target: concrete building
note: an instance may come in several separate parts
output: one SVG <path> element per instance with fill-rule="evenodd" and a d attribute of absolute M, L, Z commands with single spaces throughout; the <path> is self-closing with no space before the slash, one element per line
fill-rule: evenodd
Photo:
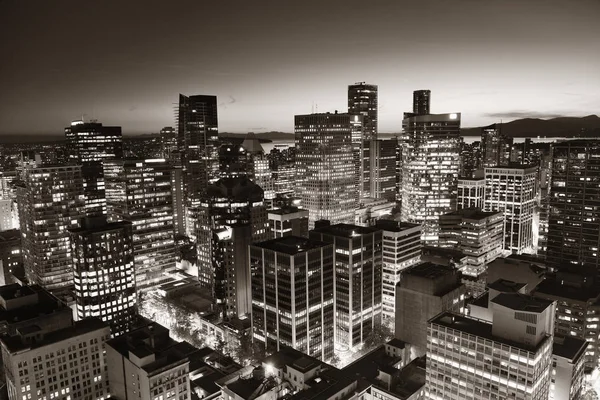
<path fill-rule="evenodd" d="M 453 267 L 424 262 L 411 267 L 403 272 L 401 280 L 396 289 L 395 337 L 411 345 L 412 354 L 411 358 L 425 354 L 427 347 L 427 321 L 443 311 L 463 312 L 466 287 L 460 283 L 460 273 Z"/>
<path fill-rule="evenodd" d="M 81 166 L 29 166 L 22 171 L 22 180 L 17 188 L 17 194 L 22 241 L 22 252 L 26 277 L 31 284 L 39 284 L 49 290 L 59 289 L 73 284 L 73 268 L 68 229 L 77 227 L 80 218 L 84 216 L 85 201 Z"/>
<path fill-rule="evenodd" d="M 14 230 L 0 231 L 0 286 L 5 285 L 12 282 L 12 273 L 15 268 L 22 265 L 23 261 L 21 251 L 21 234 L 19 230 L 13 229 Z"/>
<path fill-rule="evenodd" d="M 134 160 L 110 160 L 104 162 L 104 174 L 106 185 L 107 213 L 109 222 L 128 221 L 132 223 L 133 231 L 133 245 L 136 286 L 137 290 L 148 290 L 159 285 L 165 278 L 164 272 L 175 269 L 176 257 L 174 235 L 172 176 L 172 166 L 164 160 L 160 159 Z"/>
<path fill-rule="evenodd" d="M 334 339 L 339 328 L 335 326 L 334 311 L 334 246 L 320 241 L 292 236 L 288 236 L 250 245 L 250 265 L 252 276 L 252 320 L 253 338 L 264 344 L 266 348 L 280 350 L 282 346 L 290 346 L 320 360 L 330 360 L 334 353 Z"/>
<path fill-rule="evenodd" d="M 374 227 L 383 231 L 383 235 L 382 248 L 383 252 L 382 283 L 382 317 L 384 324 L 394 327 L 396 300 L 396 286 L 400 280 L 402 271 L 417 263 L 421 260 L 422 243 L 421 242 L 421 226 L 419 225 L 399 222 L 390 220 L 379 220 Z"/>
<path fill-rule="evenodd" d="M 309 211 L 297 208 L 297 207 L 290 206 L 277 209 L 268 210 L 268 215 L 270 235 L 271 238 L 277 238 L 287 236 L 293 236 L 308 237 L 308 231 Z"/>
<path fill-rule="evenodd" d="M 537 167 L 525 166 L 513 166 L 509 167 L 494 167 L 485 169 L 485 176 L 486 186 L 484 211 L 502 211 L 505 217 L 504 242 L 504 250 L 519 254 L 533 251 L 534 242 L 533 233 L 533 222 L 535 202 L 538 190 L 537 179 Z"/>
<path fill-rule="evenodd" d="M 485 182 L 485 178 L 467 178 L 461 177 L 458 179 L 457 190 L 457 210 L 468 208 L 484 208 Z"/>
<path fill-rule="evenodd" d="M 572 337 L 568 337 L 554 336 L 554 341 L 552 355 L 552 368 L 549 400 L 557 400 L 562 399 L 575 400 L 580 399 L 585 386 L 584 377 L 584 356 L 588 343 L 584 340 Z"/>
<path fill-rule="evenodd" d="M 359 190 L 357 186 L 355 158 L 353 147 L 353 135 L 356 130 L 360 136 L 362 120 L 358 115 L 335 113 L 319 113 L 321 114 L 295 115 L 296 171 L 296 181 L 295 194 L 301 201 L 301 206 L 309 211 L 309 229 L 313 229 L 315 221 L 324 219 L 329 220 L 333 223 L 354 223 L 354 210 L 358 204 Z"/>
<path fill-rule="evenodd" d="M 152 323 L 110 340 L 106 344 L 106 361 L 108 368 L 108 378 L 111 396 L 120 399 L 156 399 L 160 397 L 187 400 L 191 399 L 190 378 L 189 379 L 190 363 L 188 356 L 190 346 L 185 342 L 178 342 L 170 338 L 168 329 L 156 323 Z"/>
<path fill-rule="evenodd" d="M 335 267 L 335 345 L 340 351 L 354 350 L 366 340 L 381 324 L 382 312 L 382 268 L 383 262 L 382 239 L 383 235 L 381 229 L 345 224 L 330 225 L 326 220 L 324 222 L 308 233 L 311 239 L 333 244 L 335 251 L 334 263 Z"/>
<path fill-rule="evenodd" d="M 96 317 L 107 323 L 110 327 L 113 336 L 125 333 L 132 327 L 136 313 L 136 289 L 133 247 L 133 236 L 132 223 L 127 221 L 108 223 L 105 216 L 95 216 L 82 219 L 80 228 L 70 230 L 71 251 L 73 259 L 74 292 L 78 319 L 91 318 Z"/>
<path fill-rule="evenodd" d="M 505 166 L 509 165 L 511 158 L 511 151 L 513 144 L 513 138 L 502 134 L 501 129 L 502 124 L 494 124 L 482 128 L 481 135 L 482 161 L 483 168 L 490 167 Z"/>
<path fill-rule="evenodd" d="M 533 256 L 513 254 L 504 258 L 497 258 L 489 264 L 486 272 L 488 284 L 500 279 L 510 280 L 527 284 L 528 290 L 529 291 L 536 287 L 545 277 L 549 271 L 544 260 Z"/>
<path fill-rule="evenodd" d="M 98 319 L 88 319 L 73 323 L 71 310 L 49 293 L 38 286 L 27 287 L 14 284 L 0 288 L 0 320 L 4 321 L 4 329 L 0 340 L 9 399 L 51 398 L 60 399 L 80 398 L 105 399 L 109 397 L 107 374 L 103 344 L 110 336 L 110 328 Z"/>
<path fill-rule="evenodd" d="M 429 323 L 427 334 L 427 398 L 462 399 L 481 399 L 500 398 L 523 399 L 547 399 L 549 394 L 552 362 L 554 303 L 519 294 L 501 293 L 492 300 L 492 323 L 448 312 L 437 315 Z"/>

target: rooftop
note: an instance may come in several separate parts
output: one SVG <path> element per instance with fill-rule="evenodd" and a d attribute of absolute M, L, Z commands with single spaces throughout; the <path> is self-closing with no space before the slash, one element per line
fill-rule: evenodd
<path fill-rule="evenodd" d="M 534 312 L 538 313 L 542 312 L 552 305 L 552 301 L 542 299 L 519 293 L 501 293 L 490 301 L 493 303 L 498 304 L 516 311 Z"/>
<path fill-rule="evenodd" d="M 555 336 L 553 344 L 553 355 L 568 359 L 572 361 L 576 360 L 579 356 L 583 354 L 588 344 L 585 340 L 570 336 Z"/>
<path fill-rule="evenodd" d="M 332 245 L 319 241 L 296 236 L 288 236 L 252 244 L 252 246 L 266 249 L 285 254 L 292 255 Z"/>
<path fill-rule="evenodd" d="M 572 300 L 581 302 L 594 301 L 598 301 L 600 296 L 600 289 L 596 286 L 586 288 L 578 286 L 564 285 L 558 280 L 552 277 L 550 277 L 542 281 L 534 288 L 532 292 L 537 295 L 538 294 L 547 295 L 551 297 Z"/>
<path fill-rule="evenodd" d="M 420 228 L 422 225 L 410 223 L 391 220 L 382 219 L 377 221 L 376 222 L 376 227 L 385 231 L 394 232 L 399 232 L 411 229 Z"/>
<path fill-rule="evenodd" d="M 421 262 L 403 271 L 403 275 L 407 275 L 416 276 L 428 279 L 436 279 L 440 277 L 455 273 L 455 268 L 448 266 L 437 264 L 430 262 Z"/>
<path fill-rule="evenodd" d="M 450 312 L 443 312 L 430 320 L 429 323 L 439 325 L 494 341 L 500 343 L 509 345 L 518 348 L 533 352 L 537 352 L 542 345 L 548 340 L 548 337 L 540 341 L 537 346 L 529 346 L 492 335 L 492 323 L 485 321 L 468 317 Z"/>
<path fill-rule="evenodd" d="M 269 214 L 272 214 L 283 215 L 292 214 L 300 212 L 303 212 L 307 214 L 310 212 L 307 210 L 292 206 L 286 206 L 280 208 L 267 210 Z"/>
<path fill-rule="evenodd" d="M 0 231 L 0 242 L 20 240 L 21 238 L 21 234 L 20 230 L 16 229 L 10 229 L 12 230 Z"/>
<path fill-rule="evenodd" d="M 503 279 L 499 279 L 489 284 L 488 283 L 488 288 L 496 290 L 503 293 L 518 293 L 528 284 L 524 283 L 519 283 L 508 280 Z"/>
<path fill-rule="evenodd" d="M 313 230 L 315 232 L 350 238 L 361 235 L 365 235 L 380 231 L 380 229 L 372 227 L 366 227 L 350 224 L 341 223 L 339 224 L 329 225 L 320 227 Z"/>
<path fill-rule="evenodd" d="M 476 219 L 478 220 L 491 217 L 497 215 L 502 215 L 502 212 L 485 212 L 478 208 L 464 208 L 466 209 L 461 209 L 454 212 L 448 213 L 441 216 L 460 216 L 464 218 L 472 219 Z"/>

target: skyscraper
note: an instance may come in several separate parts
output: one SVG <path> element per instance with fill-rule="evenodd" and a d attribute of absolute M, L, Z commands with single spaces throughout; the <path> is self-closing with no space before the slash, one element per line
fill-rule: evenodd
<path fill-rule="evenodd" d="M 482 128 L 481 135 L 482 161 L 483 167 L 488 167 L 505 166 L 509 165 L 511 158 L 511 151 L 513 143 L 513 138 L 502 134 L 501 128 L 501 124 L 493 124 Z"/>
<path fill-rule="evenodd" d="M 413 92 L 413 113 L 415 116 L 422 115 L 426 115 L 430 114 L 431 90 L 418 90 Z"/>
<path fill-rule="evenodd" d="M 374 162 L 375 160 L 374 169 L 378 172 L 375 181 L 375 188 L 376 198 L 382 198 L 390 202 L 396 202 L 396 183 L 397 143 L 398 145 L 397 139 L 391 139 L 387 140 L 377 140 L 374 144 L 375 153 Z"/>
<path fill-rule="evenodd" d="M 308 227 L 309 211 L 290 206 L 286 206 L 278 209 L 273 209 L 268 211 L 269 228 L 271 238 L 275 238 L 287 236 L 293 236 L 308 237 Z"/>
<path fill-rule="evenodd" d="M 81 222 L 81 227 L 70 230 L 71 245 L 74 267 L 73 271 L 75 288 L 74 292 L 78 318 L 81 319 L 93 317 L 99 318 L 110 325 L 112 336 L 119 335 L 128 331 L 134 322 L 136 301 L 135 277 L 132 235 L 132 222 L 124 221 L 107 223 L 106 216 L 84 218 Z"/>
<path fill-rule="evenodd" d="M 462 177 L 458 179 L 457 192 L 457 210 L 469 208 L 478 208 L 482 209 L 484 206 L 485 182 L 485 178 L 464 178 Z"/>
<path fill-rule="evenodd" d="M 38 284 L 49 290 L 53 290 L 72 285 L 73 277 L 73 265 L 68 230 L 77 227 L 80 218 L 84 216 L 84 208 L 85 204 L 81 171 L 81 166 L 61 166 L 25 167 L 23 171 L 23 179 L 17 188 L 17 194 L 20 224 L 22 237 L 23 259 L 26 277 L 30 283 Z"/>
<path fill-rule="evenodd" d="M 600 232 L 600 169 L 600 141 L 594 140 L 573 140 L 556 143 L 553 147 L 553 153 L 549 207 L 550 212 L 548 226 L 548 235 L 546 260 L 550 265 L 563 269 L 582 269 L 592 275 L 600 276 L 600 246 L 599 242 Z"/>
<path fill-rule="evenodd" d="M 69 159 L 71 163 L 80 164 L 84 183 L 85 213 L 89 216 L 106 214 L 105 186 L 102 163 L 104 159 L 123 158 L 123 152 L 121 126 L 104 126 L 100 123 L 93 121 L 86 123 L 81 120 L 72 122 L 70 127 L 65 128 L 65 136 Z"/>
<path fill-rule="evenodd" d="M 503 249 L 519 254 L 533 250 L 533 218 L 535 202 L 537 191 L 537 167 L 516 165 L 508 167 L 485 168 L 485 177 L 486 186 L 484 211 L 502 211 L 505 217 L 504 242 Z"/>
<path fill-rule="evenodd" d="M 178 112 L 178 144 L 186 174 L 186 191 L 188 198 L 192 198 L 205 190 L 208 184 L 216 180 L 218 168 L 218 146 L 219 142 L 218 133 L 217 96 L 201 95 L 187 96 L 180 94 Z"/>
<path fill-rule="evenodd" d="M 320 113 L 322 114 L 299 115 L 295 116 L 296 168 L 296 194 L 301 200 L 301 206 L 309 211 L 309 229 L 314 226 L 315 221 L 323 219 L 329 220 L 333 223 L 352 223 L 354 219 L 354 210 L 357 204 L 357 189 L 354 177 L 355 167 L 353 160 L 352 135 L 352 121 L 358 121 L 361 117 L 344 114 Z"/>
<path fill-rule="evenodd" d="M 329 360 L 333 356 L 335 331 L 334 322 L 334 245 L 293 236 L 289 236 L 253 244 L 250 248 L 250 264 L 252 272 L 252 320 L 253 338 L 278 351 L 281 345 L 288 346 L 324 361 Z"/>
<path fill-rule="evenodd" d="M 376 167 L 376 157 L 374 143 L 378 138 L 378 89 L 377 85 L 368 84 L 364 82 L 359 82 L 348 86 L 348 114 L 353 115 L 360 115 L 363 119 L 363 127 L 362 142 L 354 141 L 355 151 L 362 153 L 359 157 L 362 161 L 360 168 L 362 172 L 362 176 L 360 180 L 362 184 L 359 190 L 363 197 L 379 198 L 376 186 L 378 175 L 378 171 Z"/>
<path fill-rule="evenodd" d="M 435 243 L 438 238 L 438 219 L 440 215 L 455 211 L 456 207 L 458 171 L 459 163 L 460 113 L 410 116 L 403 120 L 402 147 L 402 190 L 401 213 L 403 221 L 419 224 L 423 224 L 423 238 L 426 242 Z"/>
<path fill-rule="evenodd" d="M 147 160 L 110 160 L 104 162 L 104 172 L 106 184 L 107 213 L 109 222 L 128 221 L 133 224 L 133 248 L 137 290 L 145 290 L 159 284 L 163 278 L 163 273 L 175 267 L 175 254 L 172 186 L 171 188 L 172 166 L 163 159 L 149 159 Z"/>
<path fill-rule="evenodd" d="M 381 324 L 382 304 L 382 230 L 347 224 L 329 225 L 325 224 L 309 232 L 309 238 L 315 240 L 334 244 L 335 252 L 335 327 L 335 346 L 341 350 L 354 350 L 366 340 Z"/>

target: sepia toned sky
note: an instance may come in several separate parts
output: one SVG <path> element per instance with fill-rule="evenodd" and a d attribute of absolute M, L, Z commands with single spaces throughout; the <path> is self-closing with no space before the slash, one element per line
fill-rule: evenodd
<path fill-rule="evenodd" d="M 582 116 L 600 113 L 600 0 L 418 0 L 329 1 L 325 0 L 285 1 L 112 0 L 92 1 L 70 0 L 0 0 L 0 134 L 39 133 L 57 134 L 75 118 L 96 118 L 106 125 L 122 125 L 124 133 L 149 133 L 174 124 L 174 105 L 179 93 L 218 95 L 220 132 L 293 131 L 294 114 L 310 113 L 316 103 L 318 111 L 347 110 L 347 85 L 361 80 L 379 85 L 380 132 L 399 132 L 403 112 L 411 109 L 413 89 L 432 89 L 432 113 L 462 112 L 463 126 L 474 126 L 525 117 Z"/>

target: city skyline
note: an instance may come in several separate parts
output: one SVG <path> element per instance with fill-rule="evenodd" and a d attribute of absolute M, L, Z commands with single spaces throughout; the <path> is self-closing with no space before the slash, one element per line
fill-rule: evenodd
<path fill-rule="evenodd" d="M 175 126 L 174 109 L 178 93 L 204 93 L 218 96 L 219 124 L 221 132 L 276 131 L 293 132 L 293 115 L 319 111 L 346 111 L 346 85 L 361 81 L 379 85 L 379 132 L 400 132 L 403 111 L 410 109 L 410 92 L 429 88 L 433 94 L 433 113 L 462 111 L 465 128 L 526 117 L 581 116 L 598 113 L 600 78 L 595 72 L 600 59 L 596 38 L 600 33 L 593 16 L 600 12 L 600 3 L 582 0 L 575 8 L 561 1 L 496 2 L 485 5 L 466 0 L 451 3 L 432 0 L 409 5 L 386 2 L 368 9 L 370 18 L 364 18 L 366 7 L 357 2 L 319 4 L 319 13 L 314 12 L 315 3 L 288 2 L 284 8 L 271 1 L 257 6 L 238 5 L 237 14 L 226 4 L 196 4 L 182 0 L 179 8 L 152 1 L 141 4 L 110 2 L 83 4 L 67 1 L 51 5 L 40 3 L 34 11 L 13 0 L 0 2 L 0 37 L 17 39 L 0 43 L 1 52 L 8 55 L 0 68 L 3 90 L 0 94 L 0 134 L 58 134 L 67 122 L 85 116 L 123 127 L 125 134 L 158 132 L 163 126 Z M 87 30 L 88 23 L 96 21 L 112 28 Z M 211 15 L 200 23 L 194 18 L 206 13 Z M 427 15 L 425 25 L 414 15 Z"/>

